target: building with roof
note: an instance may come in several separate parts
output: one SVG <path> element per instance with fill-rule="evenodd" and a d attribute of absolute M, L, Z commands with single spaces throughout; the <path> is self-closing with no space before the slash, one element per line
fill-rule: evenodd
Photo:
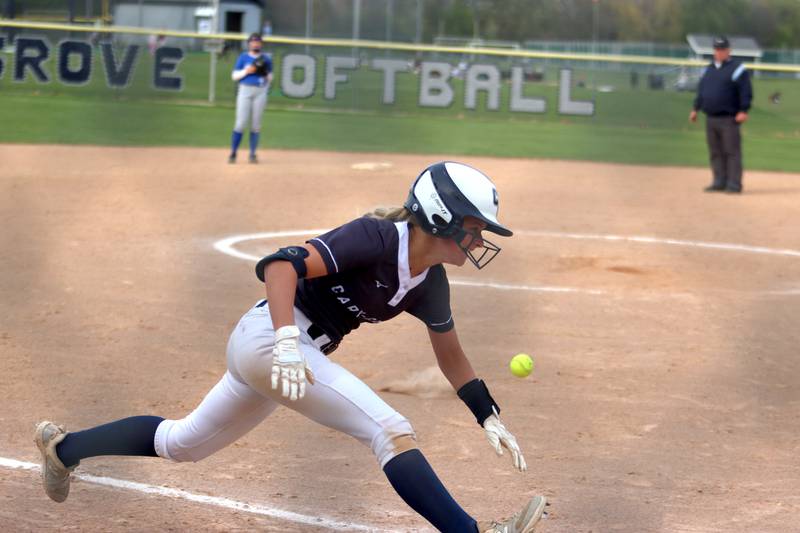
<path fill-rule="evenodd" d="M 113 19 L 114 25 L 152 28 L 181 31 L 192 31 L 205 33 L 220 32 L 243 33 L 247 34 L 260 31 L 263 11 L 263 0 L 219 0 L 219 15 L 216 28 L 211 28 L 210 23 L 213 13 L 213 2 L 208 0 L 118 0 L 114 2 Z"/>
<path fill-rule="evenodd" d="M 759 62 L 763 55 L 763 51 L 754 38 L 743 36 L 729 36 L 728 39 L 730 43 L 731 55 L 743 61 L 754 62 Z M 712 44 L 714 36 L 702 34 L 687 34 L 687 41 L 695 58 L 710 60 L 713 56 L 713 48 Z"/>

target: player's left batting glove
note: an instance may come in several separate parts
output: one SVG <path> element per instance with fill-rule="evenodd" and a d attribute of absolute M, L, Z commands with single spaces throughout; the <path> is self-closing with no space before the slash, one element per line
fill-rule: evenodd
<path fill-rule="evenodd" d="M 314 384 L 314 376 L 303 355 L 299 345 L 300 330 L 297 326 L 292 325 L 279 328 L 275 334 L 275 342 L 273 350 L 273 356 L 271 378 L 271 388 L 276 391 L 280 382 L 282 386 L 281 395 L 293 401 L 304 398 L 306 383 Z"/>
<path fill-rule="evenodd" d="M 492 407 L 493 414 L 486 418 L 483 425 L 489 443 L 494 448 L 497 455 L 503 456 L 503 446 L 510 452 L 515 468 L 522 472 L 527 471 L 527 465 L 515 437 L 509 432 L 500 420 L 496 409 Z"/>
<path fill-rule="evenodd" d="M 475 378 L 458 389 L 457 394 L 465 403 L 475 416 L 478 423 L 486 432 L 486 436 L 498 455 L 503 455 L 503 447 L 509 450 L 515 467 L 522 472 L 526 470 L 527 466 L 514 436 L 504 426 L 499 417 L 499 408 L 482 380 Z"/>

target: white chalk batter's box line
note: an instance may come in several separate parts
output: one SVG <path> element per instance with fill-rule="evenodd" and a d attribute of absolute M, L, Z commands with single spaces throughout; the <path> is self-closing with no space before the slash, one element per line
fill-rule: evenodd
<path fill-rule="evenodd" d="M 710 242 L 643 236 L 633 236 L 518 230 L 514 234 L 522 236 L 615 242 L 677 246 L 700 249 L 800 258 L 800 250 L 770 248 L 761 246 Z M 242 242 L 257 240 L 265 240 L 322 234 L 330 230 L 329 228 L 318 229 L 298 230 L 236 235 L 216 241 L 212 247 L 218 251 L 229 256 L 257 263 L 260 258 L 236 249 L 236 245 Z M 456 286 L 480 287 L 501 290 L 510 290 L 549 293 L 576 293 L 594 295 L 603 295 L 608 293 L 603 290 L 572 287 L 546 286 L 539 286 L 452 279 L 449 284 Z M 793 296 L 800 295 L 800 287 L 791 289 L 752 291 L 745 292 L 774 296 Z M 744 292 L 742 291 L 722 290 L 708 292 Z"/>
<path fill-rule="evenodd" d="M 221 508 L 264 516 L 292 523 L 313 526 L 330 530 L 347 531 L 391 532 L 396 531 L 356 523 L 339 521 L 334 519 L 316 516 L 311 516 L 262 505 L 243 502 L 226 498 L 196 494 L 183 490 L 100 476 L 96 476 L 83 473 L 72 473 L 73 477 L 93 484 L 146 494 L 183 500 Z M 7 458 L 0 457 L 0 466 L 10 469 L 18 470 L 41 471 L 40 465 Z M 48 503 L 48 499 L 42 494 L 43 502 Z"/>

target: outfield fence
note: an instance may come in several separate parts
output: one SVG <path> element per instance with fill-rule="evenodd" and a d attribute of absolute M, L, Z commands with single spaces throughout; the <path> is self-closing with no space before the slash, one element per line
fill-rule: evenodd
<path fill-rule="evenodd" d="M 270 91 L 270 108 L 324 112 L 465 117 L 496 120 L 587 121 L 640 128 L 676 128 L 684 124 L 704 62 L 685 58 L 544 51 L 505 46 L 470 47 L 340 39 L 312 39 L 284 36 L 266 36 L 266 51 L 272 55 L 276 73 Z M 214 106 L 233 106 L 236 86 L 229 76 L 247 37 L 241 34 L 211 34 L 143 28 L 0 20 L 0 95 L 68 96 L 81 99 L 206 104 L 211 93 Z M 800 64 L 759 63 L 746 65 L 752 70 L 770 74 L 754 78 L 754 109 L 765 116 L 751 127 L 769 134 L 800 135 Z"/>

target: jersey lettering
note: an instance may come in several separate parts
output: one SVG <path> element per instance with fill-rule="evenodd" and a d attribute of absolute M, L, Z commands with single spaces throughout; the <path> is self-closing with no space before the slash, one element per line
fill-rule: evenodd
<path fill-rule="evenodd" d="M 295 304 L 302 311 L 334 341 L 338 342 L 361 323 L 377 323 L 388 320 L 405 311 L 418 318 L 432 329 L 442 332 L 452 329 L 452 321 L 445 322 L 451 314 L 449 303 L 449 287 L 444 267 L 433 266 L 420 283 L 406 289 L 402 298 L 396 305 L 390 305 L 389 298 L 398 291 L 401 284 L 408 286 L 407 265 L 398 265 L 398 258 L 408 246 L 408 228 L 386 220 L 359 218 L 307 242 L 320 253 L 330 274 L 316 278 L 299 280 Z"/>

